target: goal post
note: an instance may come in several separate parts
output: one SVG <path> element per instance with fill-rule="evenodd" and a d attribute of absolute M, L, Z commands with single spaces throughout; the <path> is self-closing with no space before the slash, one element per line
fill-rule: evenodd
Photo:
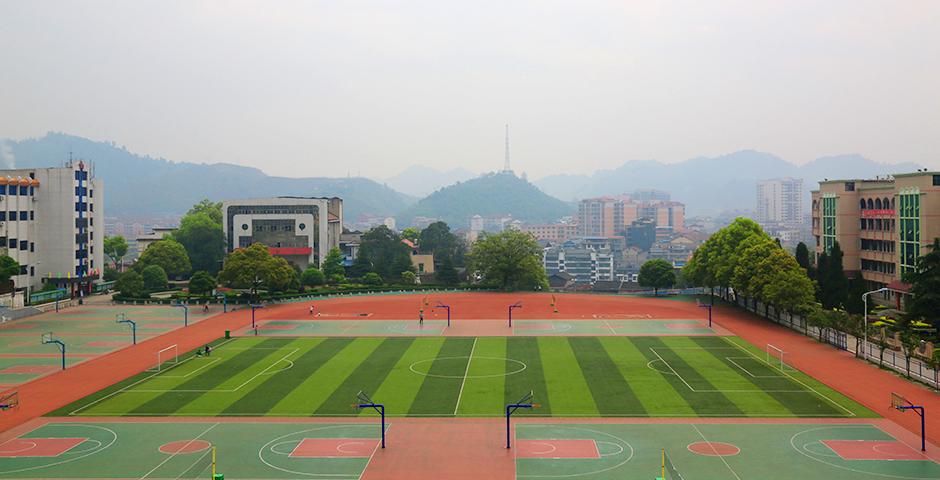
<path fill-rule="evenodd" d="M 160 372 L 177 364 L 179 360 L 178 344 L 174 344 L 161 349 L 156 354 L 156 364 L 150 371 Z"/>
<path fill-rule="evenodd" d="M 766 362 L 768 365 L 777 367 L 782 371 L 784 370 L 786 365 L 785 358 L 786 353 L 783 349 L 772 344 L 767 344 L 766 349 Z"/>

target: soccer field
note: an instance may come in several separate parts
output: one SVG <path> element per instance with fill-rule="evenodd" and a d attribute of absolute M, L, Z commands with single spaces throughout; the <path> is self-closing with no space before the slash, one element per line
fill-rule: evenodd
<path fill-rule="evenodd" d="M 520 414 L 550 416 L 725 417 L 871 417 L 875 414 L 798 371 L 765 362 L 764 353 L 736 337 L 588 337 L 372 338 L 242 338 L 220 342 L 209 357 L 180 356 L 180 362 L 157 373 L 147 371 L 52 413 L 56 415 L 108 416 L 363 416 L 351 406 L 359 391 L 368 392 L 376 402 L 384 403 L 389 416 L 500 416 L 505 406 L 531 390 L 540 408 Z"/>

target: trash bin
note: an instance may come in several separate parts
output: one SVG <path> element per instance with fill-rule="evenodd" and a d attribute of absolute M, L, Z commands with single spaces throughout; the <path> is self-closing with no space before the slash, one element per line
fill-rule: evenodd
<path fill-rule="evenodd" d="M 230 339 L 231 337 L 230 330 L 225 330 L 225 339 Z"/>

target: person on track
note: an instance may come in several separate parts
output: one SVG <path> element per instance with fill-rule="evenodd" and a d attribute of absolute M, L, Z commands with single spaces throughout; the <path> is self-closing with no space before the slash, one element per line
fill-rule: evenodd
<path fill-rule="evenodd" d="M 420 309 L 419 310 L 419 325 L 423 325 L 424 319 L 424 309 L 422 308 Z"/>

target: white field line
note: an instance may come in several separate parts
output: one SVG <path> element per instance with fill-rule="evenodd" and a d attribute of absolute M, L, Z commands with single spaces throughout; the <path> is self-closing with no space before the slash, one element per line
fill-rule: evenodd
<path fill-rule="evenodd" d="M 857 415 L 847 408 L 836 402 L 831 398 L 821 393 L 815 389 L 781 369 L 779 369 L 784 376 L 801 385 L 818 396 L 828 401 L 842 410 L 846 412 L 848 416 L 854 417 Z M 725 341 L 735 346 L 742 351 L 759 361 L 763 361 L 762 359 L 746 349 L 724 337 L 720 337 Z M 768 367 L 777 368 L 767 362 Z"/>
<path fill-rule="evenodd" d="M 195 357 L 190 357 L 178 363 L 161 372 L 155 372 L 127 386 L 117 390 L 107 395 L 79 407 L 68 414 L 70 416 L 76 415 L 77 413 L 111 397 L 120 393 L 122 393 L 135 386 L 180 365 Z M 230 339 L 222 342 L 215 348 L 220 348 L 235 339 Z"/>
<path fill-rule="evenodd" d="M 258 377 L 265 374 L 269 370 L 282 362 L 287 361 L 287 357 L 299 351 L 299 348 L 295 348 L 281 358 L 274 362 L 239 385 L 232 389 L 171 389 L 139 389 L 129 390 L 128 393 L 165 393 L 170 392 L 193 393 L 232 393 L 236 392 L 251 382 Z"/>
<path fill-rule="evenodd" d="M 603 415 L 559 412 L 545 414 L 537 413 L 527 413 L 526 416 L 551 418 L 555 417 L 588 418 L 654 418 L 658 417 L 683 418 L 713 417 L 717 418 L 728 417 L 755 418 L 788 418 L 792 419 L 809 418 L 840 418 L 845 417 L 831 414 L 809 414 L 745 413 L 739 414 L 719 413 L 713 414 L 703 413 L 691 414 L 687 412 L 681 413 L 657 413 L 653 416 L 645 411 L 642 412 L 613 414 L 609 413 Z M 130 416 L 125 412 L 107 413 L 96 412 L 92 414 L 77 416 L 111 417 L 229 417 L 233 418 L 246 417 L 261 417 L 272 416 L 272 412 L 254 413 L 224 413 L 214 412 L 192 413 L 175 413 L 168 415 L 164 413 L 135 413 Z M 442 416 L 438 413 L 423 414 L 415 413 L 391 414 L 387 413 L 385 418 L 425 417 L 448 418 L 505 418 L 505 414 L 481 414 L 475 413 L 461 414 L 451 417 Z M 335 413 L 314 414 L 306 413 L 279 413 L 274 416 L 289 418 L 321 418 L 339 417 L 362 418 L 360 414 L 353 413 L 349 414 Z"/>
<path fill-rule="evenodd" d="M 366 464 L 363 468 L 358 476 L 358 479 L 361 480 L 367 469 L 370 464 L 371 464 L 375 454 L 381 446 L 381 436 L 379 440 L 374 448 Z M 384 434 L 387 438 L 388 432 L 391 428 L 391 424 L 387 424 L 385 428 Z"/>
<path fill-rule="evenodd" d="M 650 349 L 673 373 L 675 375 L 692 391 L 696 391 L 667 361 L 656 351 L 654 347 L 650 347 Z"/>
<path fill-rule="evenodd" d="M 457 401 L 455 406 L 454 415 L 456 416 L 466 381 L 477 341 L 477 337 L 475 337 L 474 340 L 463 377 L 458 395 Z"/>
<path fill-rule="evenodd" d="M 741 478 L 731 467 L 725 459 L 724 456 L 718 454 L 717 450 L 712 445 L 712 449 L 716 456 L 720 458 L 722 462 L 728 469 L 737 480 L 741 480 Z M 696 432 L 697 432 L 704 442 L 708 443 L 711 447 L 710 443 L 705 436 L 701 431 L 695 424 L 690 424 Z"/>
<path fill-rule="evenodd" d="M 753 378 L 786 378 L 781 375 L 756 375 L 751 372 L 737 362 L 736 363 L 735 359 L 746 360 L 754 360 L 750 357 L 725 357 L 725 359 L 732 363 Z"/>
<path fill-rule="evenodd" d="M 617 334 L 616 332 L 610 324 L 608 320 L 607 321 L 605 318 L 604 323 L 610 331 L 612 335 L 616 336 Z"/>
<path fill-rule="evenodd" d="M 178 451 L 169 456 L 148 472 L 139 479 L 142 479 L 146 478 L 158 469 L 163 465 L 174 458 L 179 453 L 179 449 Z M 180 450 L 184 449 L 214 428 L 220 424 L 216 423 L 209 427 L 201 433 L 192 439 L 185 445 Z"/>
<path fill-rule="evenodd" d="M 217 362 L 221 359 L 218 358 L 214 358 L 209 360 L 203 365 L 188 373 L 184 375 L 163 375 L 162 378 L 186 378 Z M 194 358 L 195 357 L 190 357 L 190 360 Z"/>

